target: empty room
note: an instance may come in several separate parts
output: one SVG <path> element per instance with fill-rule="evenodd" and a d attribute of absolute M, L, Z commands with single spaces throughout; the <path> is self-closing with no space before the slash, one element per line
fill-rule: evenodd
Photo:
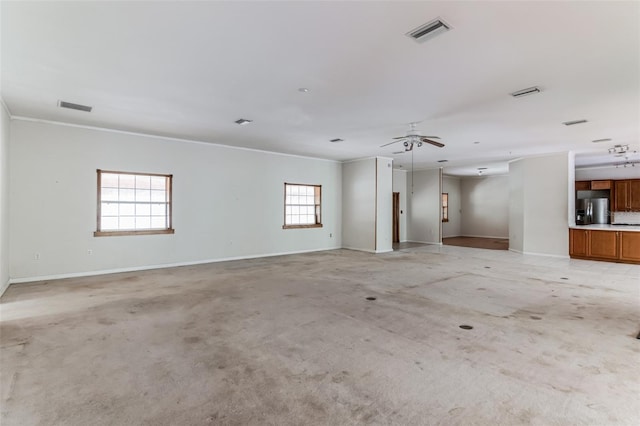
<path fill-rule="evenodd" d="M 640 2 L 336 1 L 34 1 L 0 1 L 0 425 L 637 425 L 640 420 Z"/>

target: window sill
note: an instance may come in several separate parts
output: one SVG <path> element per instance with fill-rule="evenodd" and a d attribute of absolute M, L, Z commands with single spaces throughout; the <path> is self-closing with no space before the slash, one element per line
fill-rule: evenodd
<path fill-rule="evenodd" d="M 94 231 L 94 237 L 120 236 L 148 235 L 163 234 L 174 234 L 176 230 L 172 229 L 164 229 L 160 230 L 152 230 L 130 231 Z"/>
<path fill-rule="evenodd" d="M 295 229 L 314 228 L 322 228 L 323 225 L 321 224 L 311 224 L 307 225 L 283 225 L 282 229 Z"/>

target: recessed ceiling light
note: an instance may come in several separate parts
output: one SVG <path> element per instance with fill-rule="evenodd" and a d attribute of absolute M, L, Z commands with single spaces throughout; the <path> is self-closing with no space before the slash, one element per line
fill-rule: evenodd
<path fill-rule="evenodd" d="M 303 88 L 299 88 L 298 91 L 302 93 L 307 93 L 311 90 L 310 89 L 302 87 Z"/>
<path fill-rule="evenodd" d="M 541 92 L 540 88 L 536 86 L 524 89 L 514 92 L 511 93 L 511 96 L 516 97 L 521 97 L 539 93 Z"/>
<path fill-rule="evenodd" d="M 564 122 L 561 124 L 567 125 L 565 126 L 570 126 L 580 124 L 587 123 L 587 120 L 585 119 L 580 119 L 582 120 L 577 120 Z"/>
<path fill-rule="evenodd" d="M 93 107 L 64 101 L 59 100 L 61 101 L 58 102 L 58 106 L 62 108 L 72 109 L 87 112 L 91 112 Z"/>
<path fill-rule="evenodd" d="M 330 142 L 335 143 L 342 142 L 343 140 L 344 139 L 336 138 L 335 139 L 331 139 Z"/>
<path fill-rule="evenodd" d="M 612 140 L 611 138 L 602 138 L 604 139 L 599 139 L 591 141 L 594 143 L 607 142 L 608 142 Z"/>
<path fill-rule="evenodd" d="M 253 120 L 243 119 L 242 118 L 235 121 L 235 123 L 239 125 L 246 125 L 252 123 Z"/>
<path fill-rule="evenodd" d="M 444 163 L 449 161 L 447 160 L 439 160 L 436 162 L 440 163 Z"/>

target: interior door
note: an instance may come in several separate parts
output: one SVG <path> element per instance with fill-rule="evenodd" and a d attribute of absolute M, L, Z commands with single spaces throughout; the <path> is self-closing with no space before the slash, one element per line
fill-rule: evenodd
<path fill-rule="evenodd" d="M 393 237 L 393 242 L 396 243 L 400 242 L 399 239 L 399 227 L 400 207 L 399 192 L 393 192 L 393 233 L 392 231 Z"/>

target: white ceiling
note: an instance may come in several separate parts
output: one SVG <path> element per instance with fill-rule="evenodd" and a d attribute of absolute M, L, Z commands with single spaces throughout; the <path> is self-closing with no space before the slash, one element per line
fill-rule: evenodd
<path fill-rule="evenodd" d="M 396 166 L 411 167 L 411 154 L 392 155 L 402 144 L 379 148 L 396 136 L 404 135 L 409 122 L 418 121 L 421 134 L 438 135 L 447 146 L 441 149 L 427 145 L 414 150 L 415 168 L 439 167 L 437 160 L 446 159 L 445 173 L 461 175 L 476 174 L 476 167 L 488 167 L 487 174 L 507 171 L 506 161 L 519 157 L 574 150 L 578 166 L 615 161 L 606 149 L 616 144 L 629 144 L 634 151 L 640 148 L 640 2 L 320 2 L 2 2 L 2 97 L 13 115 L 340 160 L 380 155 L 394 157 Z M 405 33 L 439 16 L 454 29 L 420 45 L 407 37 Z M 93 106 L 92 113 L 57 108 L 58 99 Z M 537 85 L 543 93 L 516 99 L 508 93 Z M 589 123 L 568 127 L 561 122 L 586 118 Z M 233 124 L 239 117 L 255 120 L 245 127 Z M 595 144 L 591 140 L 610 137 L 612 142 Z M 343 138 L 343 143 L 329 143 L 331 138 Z M 298 91 L 302 86 L 311 89 L 307 94 Z"/>

